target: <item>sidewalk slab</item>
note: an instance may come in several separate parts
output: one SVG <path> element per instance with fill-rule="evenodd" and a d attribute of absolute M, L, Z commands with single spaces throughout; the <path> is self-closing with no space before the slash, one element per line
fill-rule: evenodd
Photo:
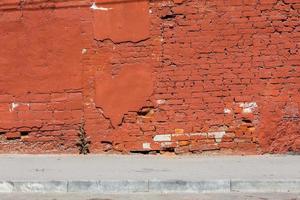
<path fill-rule="evenodd" d="M 90 155 L 86 156 L 70 155 L 0 155 L 0 192 L 4 193 L 17 192 L 29 193 L 34 192 L 54 192 L 58 193 L 73 192 L 108 193 L 185 193 L 250 192 L 300 192 L 300 156 L 188 156 L 178 156 L 174 157 L 135 155 Z"/>

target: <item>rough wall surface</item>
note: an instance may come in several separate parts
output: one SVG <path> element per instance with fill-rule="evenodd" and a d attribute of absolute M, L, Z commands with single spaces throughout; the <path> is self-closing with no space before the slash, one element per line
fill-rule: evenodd
<path fill-rule="evenodd" d="M 300 0 L 176 0 L 172 1 L 158 0 L 99 0 L 95 2 L 86 0 L 1 0 L 0 8 L 0 153 L 78 153 L 78 146 L 86 145 L 79 138 L 90 141 L 89 149 L 90 153 L 156 153 L 173 152 L 177 154 L 186 153 L 249 154 L 300 152 Z M 84 126 L 84 131 L 78 132 L 80 126 Z"/>

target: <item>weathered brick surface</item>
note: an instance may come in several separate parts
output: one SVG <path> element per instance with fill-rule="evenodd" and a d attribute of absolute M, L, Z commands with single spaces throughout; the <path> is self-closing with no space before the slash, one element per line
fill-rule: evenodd
<path fill-rule="evenodd" d="M 300 152 L 300 0 L 216 0 L 132 1 L 128 3 L 121 1 L 100 1 L 96 2 L 71 0 L 58 1 L 34 0 L 29 1 L 5 0 L 0 3 L 0 152 L 17 153 L 77 153 L 78 128 L 83 122 L 86 133 L 91 143 L 89 148 L 92 153 L 112 152 L 117 153 L 141 152 L 148 153 L 162 152 L 189 153 L 250 154 Z M 139 23 L 135 11 L 139 8 L 139 18 L 146 23 Z M 131 24 L 124 19 L 133 20 Z"/>

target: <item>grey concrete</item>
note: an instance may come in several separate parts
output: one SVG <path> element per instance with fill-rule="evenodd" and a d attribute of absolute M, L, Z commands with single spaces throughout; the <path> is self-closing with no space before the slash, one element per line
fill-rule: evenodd
<path fill-rule="evenodd" d="M 149 181 L 149 190 L 150 192 L 161 193 L 180 192 L 179 193 L 198 193 L 217 192 L 230 192 L 230 180 L 214 180 L 194 181 L 172 180 L 165 181 L 163 180 L 159 180 L 155 181 Z"/>
<path fill-rule="evenodd" d="M 147 193 L 131 194 L 101 194 L 79 193 L 72 193 L 64 194 L 54 193 L 50 194 L 48 193 L 44 194 L 12 193 L 10 194 L 0 194 L 0 200 L 300 200 L 300 194 L 294 193 L 231 193 L 197 194 L 151 194 Z"/>
<path fill-rule="evenodd" d="M 300 192 L 300 156 L 227 156 L 221 157 L 189 156 L 168 157 L 158 156 L 143 156 L 91 155 L 87 156 L 69 155 L 2 155 L 0 158 L 0 192 L 73 192 L 108 193 L 134 193 L 138 192 L 161 193 L 171 193 L 175 192 L 186 193 L 227 192 L 232 192 L 236 191 L 245 192 Z"/>
<path fill-rule="evenodd" d="M 290 179 L 292 180 L 231 180 L 231 191 L 238 192 L 299 192 L 300 186 L 300 180 L 294 180 Z"/>
<path fill-rule="evenodd" d="M 66 181 L 54 181 L 51 180 L 47 181 L 12 181 L 13 186 L 13 192 L 25 192 L 23 193 L 30 192 L 59 192 L 64 193 L 62 192 L 67 192 L 68 182 Z"/>

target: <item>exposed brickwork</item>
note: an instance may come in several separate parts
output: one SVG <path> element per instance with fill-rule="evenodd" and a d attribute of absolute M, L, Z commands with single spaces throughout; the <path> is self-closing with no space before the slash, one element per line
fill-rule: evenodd
<path fill-rule="evenodd" d="M 60 2 L 4 0 L 0 4 L 0 152 L 58 153 L 77 153 L 78 130 L 83 121 L 86 133 L 90 142 L 90 153 L 117 152 L 127 153 L 132 152 L 151 153 L 160 152 L 189 153 L 248 154 L 300 152 L 300 0 L 188 0 L 137 2 L 126 3 L 115 1 L 94 4 L 89 1 L 65 0 Z M 109 9 L 118 9 L 122 15 L 129 11 L 128 18 L 133 17 L 138 4 L 144 12 L 139 14 L 146 23 L 130 23 L 120 20 L 120 16 L 113 17 L 109 12 L 120 13 Z M 120 24 L 112 27 L 106 22 L 98 21 L 107 15 L 106 20 L 111 19 L 111 24 Z M 110 27 L 102 33 L 99 24 Z M 137 32 L 127 33 L 138 28 Z M 106 39 L 108 33 L 112 37 Z"/>

